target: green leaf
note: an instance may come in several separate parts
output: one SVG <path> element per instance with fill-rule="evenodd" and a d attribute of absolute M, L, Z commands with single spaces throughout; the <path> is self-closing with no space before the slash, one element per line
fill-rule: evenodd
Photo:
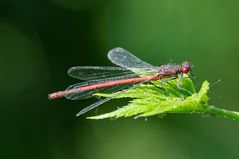
<path fill-rule="evenodd" d="M 181 81 L 181 89 L 177 87 L 178 79 L 173 80 L 166 82 L 154 81 L 153 84 L 142 84 L 134 87 L 128 90 L 112 94 L 95 94 L 96 96 L 107 97 L 111 96 L 113 98 L 132 98 L 128 105 L 122 107 L 112 112 L 92 117 L 88 117 L 88 119 L 97 119 L 125 117 L 135 116 L 136 117 L 145 117 L 159 114 L 172 113 L 192 113 L 205 112 L 209 106 L 208 105 L 208 98 L 207 94 L 209 87 L 209 83 L 205 80 L 200 89 L 196 94 L 194 85 L 190 78 L 185 77 Z"/>
<path fill-rule="evenodd" d="M 100 94 L 102 93 L 95 94 L 96 96 L 118 98 L 132 98 L 128 105 L 122 107 L 112 112 L 96 116 L 88 117 L 88 119 L 97 119 L 114 118 L 135 116 L 135 118 L 140 117 L 144 117 L 156 115 L 160 115 L 168 113 L 188 113 L 192 114 L 194 113 L 209 114 L 214 117 L 221 117 L 230 119 L 235 120 L 239 120 L 239 112 L 227 110 L 213 106 L 208 105 L 208 99 L 207 93 L 209 89 L 209 85 L 208 81 L 204 81 L 199 91 L 196 93 L 193 82 L 188 78 L 183 78 L 181 82 L 181 89 L 177 87 L 178 79 L 173 80 L 166 82 L 154 81 L 150 84 L 145 84 L 137 85 L 132 88 L 128 90 L 119 92 L 112 94 Z"/>

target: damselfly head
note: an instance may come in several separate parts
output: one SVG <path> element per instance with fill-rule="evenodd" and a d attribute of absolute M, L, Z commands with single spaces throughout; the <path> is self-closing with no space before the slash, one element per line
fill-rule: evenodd
<path fill-rule="evenodd" d="M 192 64 L 188 61 L 184 61 L 182 64 L 181 68 L 181 72 L 185 74 L 189 73 L 192 69 Z"/>

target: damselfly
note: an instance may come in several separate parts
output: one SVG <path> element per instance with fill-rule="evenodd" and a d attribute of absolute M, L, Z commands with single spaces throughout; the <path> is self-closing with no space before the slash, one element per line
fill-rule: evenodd
<path fill-rule="evenodd" d="M 86 81 L 69 86 L 65 91 L 60 91 L 53 93 L 49 94 L 49 99 L 55 99 L 59 98 L 64 97 L 71 100 L 78 100 L 85 99 L 93 97 L 92 95 L 96 93 L 112 93 L 116 92 L 119 93 L 126 90 L 130 89 L 135 86 L 144 83 L 157 80 L 164 81 L 168 81 L 179 77 L 178 84 L 178 89 L 184 89 L 180 87 L 180 82 L 184 74 L 188 74 L 192 69 L 190 62 L 184 61 L 181 65 L 169 64 L 158 67 L 153 66 L 141 60 L 132 54 L 128 51 L 122 48 L 114 48 L 108 52 L 108 57 L 111 62 L 119 66 L 120 67 L 98 66 L 79 66 L 73 67 L 68 70 L 68 75 L 74 78 Z M 81 110 L 77 115 L 78 116 L 83 114 L 91 110 L 112 99 L 112 95 Z"/>

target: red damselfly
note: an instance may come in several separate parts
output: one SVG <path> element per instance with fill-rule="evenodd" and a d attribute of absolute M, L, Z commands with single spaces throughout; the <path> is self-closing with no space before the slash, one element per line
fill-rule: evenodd
<path fill-rule="evenodd" d="M 109 61 L 121 67 L 97 66 L 79 66 L 73 67 L 68 70 L 68 75 L 74 78 L 86 81 L 69 86 L 65 91 L 60 91 L 53 93 L 49 94 L 49 99 L 55 99 L 59 98 L 64 97 L 71 100 L 78 100 L 85 99 L 93 97 L 92 95 L 96 93 L 112 93 L 117 92 L 119 93 L 125 90 L 127 90 L 137 85 L 155 80 L 168 81 L 172 79 L 179 78 L 178 83 L 178 88 L 188 91 L 180 87 L 180 82 L 184 74 L 188 74 L 192 68 L 190 62 L 186 61 L 181 64 L 182 65 L 169 64 L 158 67 L 153 66 L 141 60 L 132 54 L 128 51 L 122 48 L 115 48 L 109 51 L 108 55 Z M 108 97 L 83 109 L 77 114 L 77 116 L 81 115 L 91 110 L 112 99 L 112 97 Z"/>

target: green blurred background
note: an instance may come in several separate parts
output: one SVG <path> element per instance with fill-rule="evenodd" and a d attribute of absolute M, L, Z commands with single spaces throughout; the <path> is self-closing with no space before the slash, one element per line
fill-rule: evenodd
<path fill-rule="evenodd" d="M 116 159 L 129 158 L 133 159 L 158 158 L 169 159 L 210 158 L 239 158 L 238 144 L 239 140 L 239 122 L 218 118 L 197 115 L 173 114 L 169 115 L 164 118 L 154 117 L 134 120 L 133 118 L 94 121 L 85 119 L 85 117 L 110 111 L 117 106 L 121 106 L 128 101 L 111 101 L 98 109 L 78 118 L 74 116 L 78 111 L 97 100 L 93 99 L 82 101 L 71 101 L 64 99 L 53 101 L 48 101 L 47 94 L 57 90 L 61 90 L 78 81 L 69 77 L 66 73 L 68 68 L 78 65 L 112 65 L 107 59 L 107 53 L 110 49 L 120 46 L 132 52 L 137 56 L 154 65 L 159 65 L 169 62 L 171 58 L 176 64 L 188 58 L 194 65 L 194 73 L 199 79 L 194 81 L 197 87 L 206 79 L 213 83 L 219 79 L 223 81 L 210 89 L 210 103 L 219 107 L 239 111 L 238 93 L 239 87 L 238 81 L 239 55 L 239 1 L 233 0 L 199 0 L 195 1 L 187 0 L 143 0 L 112 0 L 33 0 L 0 0 L 0 93 L 1 149 L 0 158 L 49 159 L 72 159 L 76 158 L 89 159 Z"/>

